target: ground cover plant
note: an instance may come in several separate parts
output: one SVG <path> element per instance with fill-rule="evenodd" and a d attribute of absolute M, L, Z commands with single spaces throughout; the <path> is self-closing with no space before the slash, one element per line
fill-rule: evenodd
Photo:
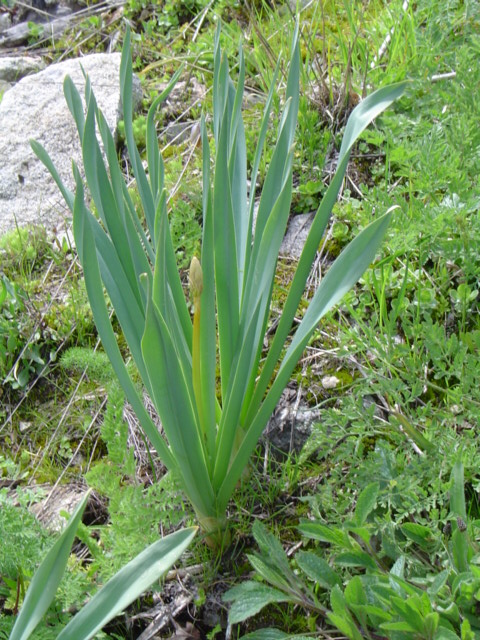
<path fill-rule="evenodd" d="M 302 453 L 279 462 L 270 456 L 272 445 L 259 450 L 229 510 L 234 546 L 221 560 L 197 543 L 183 560 L 185 567 L 201 563 L 204 569 L 194 579 L 199 592 L 191 603 L 193 625 L 203 633 L 287 637 L 475 638 L 478 606 L 478 263 L 478 105 L 471 87 L 480 81 L 477 65 L 479 12 L 475 3 L 461 2 L 442 4 L 421 1 L 405 8 L 405 3 L 315 3 L 300 14 L 301 87 L 298 140 L 292 161 L 294 214 L 316 210 L 332 176 L 344 127 L 342 85 L 359 94 L 410 77 L 408 92 L 363 133 L 354 149 L 341 194 L 309 280 L 314 291 L 316 278 L 375 215 L 397 204 L 380 256 L 337 310 L 329 312 L 311 337 L 289 384 L 312 408 L 321 407 L 321 419 Z M 50 366 L 39 386 L 56 388 L 55 397 L 60 407 L 72 393 L 59 434 L 33 388 L 27 393 L 8 384 L 2 410 L 5 419 L 21 400 L 7 428 L 2 427 L 0 467 L 4 486 L 58 476 L 66 466 L 64 478 L 84 475 L 99 494 L 108 495 L 109 521 L 79 528 L 79 536 L 89 550 L 87 563 L 75 554 L 69 560 L 71 583 L 62 584 L 38 637 L 56 637 L 71 616 L 68 607 L 83 605 L 81 588 L 74 593 L 73 566 L 84 591 L 91 593 L 159 534 L 195 521 L 170 475 L 157 485 L 141 440 L 122 418 L 123 392 L 108 384 L 90 334 L 83 351 Z M 281 47 L 285 49 L 292 20 L 287 8 L 256 5 L 257 11 L 225 25 L 222 42 L 235 80 L 239 24 L 245 29 L 245 85 L 263 91 L 270 86 Z M 191 23 L 165 30 L 158 40 L 188 66 L 194 61 L 197 78 L 211 86 L 214 7 Z M 199 211 L 202 153 L 183 146 L 169 145 L 164 156 L 168 184 L 185 163 L 189 189 L 179 190 L 168 206 L 169 214 Z M 1 586 L 0 637 L 9 637 L 20 569 L 25 580 L 17 601 L 20 606 L 35 566 L 17 548 Z M 189 231 L 179 220 L 171 242 L 188 289 L 186 269 L 198 247 L 198 215 L 191 241 L 181 236 Z M 279 94 L 272 99 L 273 125 L 266 131 L 267 154 L 258 171 L 258 187 L 264 185 L 278 125 L 286 77 L 280 69 Z M 152 23 L 133 44 L 136 70 L 155 62 L 155 31 Z M 253 168 L 261 108 L 246 104 L 247 168 Z M 282 308 L 288 289 L 290 266 L 282 261 L 273 289 L 273 309 Z M 108 636 L 136 637 L 144 630 L 138 622 L 133 629 L 121 622 L 105 631 Z M 142 75 L 148 102 L 157 94 L 153 70 Z M 28 291 L 19 268 L 5 274 L 10 285 Z M 222 615 L 206 622 L 213 592 L 221 603 Z M 40 461 L 31 442 L 48 442 L 50 452 Z M 176 67 L 164 62 L 153 68 L 171 75 Z M 308 292 L 295 321 L 301 320 L 312 294 Z M 31 425 L 39 420 L 44 434 L 35 439 Z M 25 517 L 23 536 L 36 531 Z M 313 76 L 321 92 L 307 91 Z M 219 584 L 229 592 L 223 601 L 218 596 Z M 32 367 L 27 391 L 38 376 Z M 129 186 L 136 208 L 140 196 Z M 55 254 L 59 263 L 72 253 Z M 97 415 L 107 418 L 100 431 Z M 157 526 L 151 513 L 161 510 Z M 147 597 L 141 608 L 153 606 Z M 48 262 L 38 260 L 40 272 Z M 146 523 L 140 533 L 138 518 Z"/>

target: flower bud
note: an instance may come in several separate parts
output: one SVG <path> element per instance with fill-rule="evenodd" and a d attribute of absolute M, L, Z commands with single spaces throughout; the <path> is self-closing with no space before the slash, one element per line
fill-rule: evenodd
<path fill-rule="evenodd" d="M 189 274 L 189 278 L 190 288 L 191 294 L 194 300 L 200 296 L 203 290 L 203 274 L 200 262 L 196 257 L 193 257 L 190 266 Z"/>

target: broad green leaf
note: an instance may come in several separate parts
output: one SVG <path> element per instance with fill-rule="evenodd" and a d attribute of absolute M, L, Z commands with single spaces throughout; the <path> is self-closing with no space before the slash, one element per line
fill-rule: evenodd
<path fill-rule="evenodd" d="M 265 628 L 263 629 L 259 629 L 245 635 L 241 636 L 241 640 L 287 640 L 293 637 L 281 630 L 273 628 Z"/>
<path fill-rule="evenodd" d="M 453 630 L 440 626 L 435 630 L 434 640 L 459 640 L 459 637 Z M 474 640 L 474 636 L 472 633 L 471 640 Z M 462 640 L 467 640 L 463 636 L 462 634 Z"/>
<path fill-rule="evenodd" d="M 451 513 L 466 520 L 465 494 L 464 485 L 464 466 L 460 460 L 455 463 L 455 464 L 452 470 L 451 479 L 450 502 L 450 509 Z"/>
<path fill-rule="evenodd" d="M 248 581 L 231 589 L 223 596 L 224 601 L 228 602 L 232 602 L 229 612 L 229 623 L 234 624 L 242 622 L 248 618 L 254 616 L 266 606 L 273 603 L 287 602 L 291 599 L 285 593 L 274 588 L 258 582 Z"/>
<path fill-rule="evenodd" d="M 197 527 L 190 527 L 171 534 L 151 545 L 119 571 L 80 611 L 58 636 L 57 640 L 88 640 L 113 618 L 120 613 L 163 575 L 182 554 L 190 544 L 197 531 Z"/>
<path fill-rule="evenodd" d="M 277 567 L 278 571 L 286 576 L 290 573 L 292 573 L 287 556 L 279 540 L 257 519 L 254 523 L 252 528 L 252 532 L 263 556 L 267 558 L 272 565 Z"/>
<path fill-rule="evenodd" d="M 247 554 L 249 561 L 256 573 L 273 586 L 282 590 L 288 593 L 290 590 L 290 582 L 287 578 L 286 574 L 278 570 L 274 563 L 269 560 L 268 558 L 253 554 Z"/>
<path fill-rule="evenodd" d="M 356 524 L 360 525 L 364 524 L 367 518 L 376 505 L 377 498 L 379 490 L 379 482 L 373 482 L 363 489 L 358 497 L 354 517 Z"/>
<path fill-rule="evenodd" d="M 352 547 L 352 543 L 347 533 L 341 529 L 327 525 L 324 525 L 318 522 L 302 521 L 298 528 L 301 534 L 309 538 L 320 540 L 324 542 L 328 542 L 339 547 L 349 549 Z"/>
<path fill-rule="evenodd" d="M 354 622 L 349 614 L 347 612 L 346 617 L 336 613 L 328 613 L 328 618 L 332 624 L 338 628 L 345 636 L 351 640 L 363 640 L 362 636 L 356 627 Z"/>
<path fill-rule="evenodd" d="M 75 535 L 89 497 L 89 491 L 84 497 L 75 510 L 63 532 L 50 550 L 35 573 L 26 594 L 23 605 L 8 640 L 25 640 L 29 637 L 44 615 L 52 602 L 65 570 Z"/>
<path fill-rule="evenodd" d="M 398 621 L 394 622 L 388 622 L 380 624 L 380 628 L 387 631 L 399 631 L 409 633 L 415 633 L 417 629 L 405 621 Z"/>
<path fill-rule="evenodd" d="M 459 459 L 453 467 L 451 477 L 450 504 L 450 511 L 457 518 L 452 523 L 452 551 L 455 568 L 460 573 L 468 571 L 468 546 L 466 516 L 465 494 L 464 485 L 464 466 Z"/>
<path fill-rule="evenodd" d="M 390 599 L 391 607 L 401 616 L 402 616 L 407 624 L 418 633 L 423 633 L 423 618 L 413 599 L 403 600 L 395 596 Z"/>
<path fill-rule="evenodd" d="M 360 576 L 355 576 L 350 579 L 345 588 L 344 593 L 345 599 L 347 606 L 356 605 L 367 605 L 367 597 Z"/>
<path fill-rule="evenodd" d="M 446 569 L 435 575 L 427 591 L 433 599 L 446 583 L 450 572 Z"/>
<path fill-rule="evenodd" d="M 295 559 L 299 567 L 307 576 L 309 578 L 325 589 L 329 589 L 336 585 L 336 584 L 341 585 L 341 578 L 330 566 L 327 561 L 317 555 L 316 553 L 300 551 L 296 554 Z"/>
<path fill-rule="evenodd" d="M 358 566 L 374 570 L 378 567 L 377 566 L 373 558 L 367 553 L 363 551 L 359 550 L 353 550 L 348 552 L 342 553 L 336 556 L 335 563 L 342 566 Z"/>
<path fill-rule="evenodd" d="M 428 526 L 417 524 L 419 523 L 408 522 L 401 525 L 402 532 L 411 540 L 415 542 L 423 548 L 429 548 L 436 539 L 433 531 Z"/>
<path fill-rule="evenodd" d="M 381 621 L 386 621 L 391 620 L 392 616 L 391 613 L 377 606 L 371 605 L 362 606 L 363 611 L 367 614 L 372 621 L 376 625 Z"/>
<path fill-rule="evenodd" d="M 341 615 L 348 615 L 347 606 L 344 594 L 341 589 L 339 585 L 335 585 L 332 589 L 330 595 L 330 604 L 334 613 Z"/>
<path fill-rule="evenodd" d="M 468 562 L 468 550 L 467 531 L 461 531 L 457 528 L 453 531 L 452 538 L 452 552 L 454 564 L 457 571 L 462 572 L 467 572 L 469 567 Z"/>

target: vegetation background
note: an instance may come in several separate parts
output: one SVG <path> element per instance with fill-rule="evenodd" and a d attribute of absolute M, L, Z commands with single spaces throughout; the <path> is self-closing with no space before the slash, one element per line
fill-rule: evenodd
<path fill-rule="evenodd" d="M 183 571 L 146 596 L 97 637 L 138 638 L 158 615 L 158 598 L 173 602 L 169 632 L 195 637 L 255 637 L 480 638 L 478 422 L 480 394 L 478 367 L 480 332 L 478 309 L 480 170 L 479 100 L 480 6 L 475 1 L 338 2 L 324 0 L 299 7 L 303 86 L 294 160 L 294 215 L 315 211 L 331 177 L 347 116 L 353 105 L 376 88 L 405 78 L 411 81 L 406 94 L 368 129 L 354 152 L 345 184 L 311 277 L 311 288 L 357 231 L 394 204 L 399 206 L 379 257 L 356 288 L 319 327 L 292 380 L 293 396 L 322 411 L 303 450 L 279 454 L 267 441 L 262 444 L 230 508 L 234 545 L 220 559 L 198 540 L 182 558 Z M 1 237 L 0 324 L 0 505 L 0 637 L 7 638 L 30 578 L 55 537 L 29 511 L 57 483 L 94 488 L 97 499 L 82 527 L 68 572 L 44 623 L 32 637 L 53 639 L 86 598 L 135 555 L 161 535 L 194 521 L 170 477 L 150 458 L 98 342 L 75 252 L 67 243 L 52 242 L 41 229 L 25 229 Z M 245 47 L 248 95 L 244 110 L 248 146 L 253 152 L 265 98 L 279 53 L 288 49 L 296 16 L 287 3 L 128 0 L 120 10 L 104 5 L 56 42 L 42 41 L 41 33 L 32 33 L 32 45 L 51 60 L 102 50 L 114 39 L 121 48 L 125 18 L 134 30 L 134 66 L 144 87 L 144 104 L 134 123 L 138 146 L 145 145 L 145 113 L 161 86 L 184 62 L 187 88 L 193 79 L 208 90 L 204 110 L 210 109 L 215 24 L 222 19 L 222 44 L 235 71 L 239 39 Z M 201 158 L 194 135 L 203 106 L 187 93 L 181 108 L 159 113 L 158 129 L 166 165 L 170 216 L 179 268 L 185 273 L 201 238 Z M 291 272 L 291 258 L 280 261 L 274 295 L 280 311 Z M 167 139 L 168 126 L 182 136 Z M 175 613 L 181 595 L 187 604 Z M 119 155 L 125 156 L 120 136 Z"/>

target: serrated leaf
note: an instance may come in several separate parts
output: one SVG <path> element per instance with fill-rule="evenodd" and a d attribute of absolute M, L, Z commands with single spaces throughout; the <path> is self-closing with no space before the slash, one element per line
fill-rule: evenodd
<path fill-rule="evenodd" d="M 362 636 L 357 629 L 354 623 L 349 619 L 335 613 L 328 613 L 328 619 L 350 640 L 363 640 Z"/>
<path fill-rule="evenodd" d="M 261 577 L 272 585 L 280 588 L 287 589 L 289 588 L 289 583 L 286 578 L 268 558 L 264 558 L 256 554 L 247 554 L 249 560 L 252 566 Z"/>
<path fill-rule="evenodd" d="M 262 524 L 260 520 L 256 520 L 253 525 L 252 530 L 253 535 L 263 555 L 268 558 L 270 563 L 278 567 L 279 571 L 284 573 L 285 575 L 291 571 L 288 558 L 279 540 Z"/>
<path fill-rule="evenodd" d="M 279 590 L 261 583 L 252 581 L 248 581 L 233 588 L 223 595 L 223 599 L 227 602 L 232 602 L 228 616 L 230 624 L 234 624 L 239 623 L 255 615 L 267 605 L 274 603 L 289 602 L 289 597 Z"/>
<path fill-rule="evenodd" d="M 361 578 L 358 576 L 354 576 L 346 585 L 344 593 L 346 602 L 348 606 L 355 605 L 363 605 L 367 604 L 367 599 L 365 591 L 362 582 Z"/>
<path fill-rule="evenodd" d="M 330 603 L 334 613 L 342 615 L 347 613 L 347 607 L 344 595 L 340 587 L 341 586 L 336 585 L 332 590 L 330 594 Z"/>

